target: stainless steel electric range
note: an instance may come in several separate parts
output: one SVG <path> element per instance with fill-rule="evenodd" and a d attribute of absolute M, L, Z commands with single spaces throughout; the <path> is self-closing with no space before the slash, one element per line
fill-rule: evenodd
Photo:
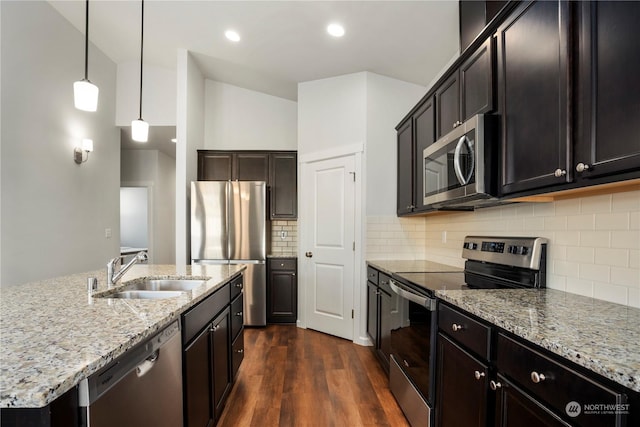
<path fill-rule="evenodd" d="M 547 240 L 543 238 L 521 237 L 497 237 L 467 236 L 463 242 L 462 257 L 466 260 L 464 270 L 437 268 L 423 272 L 393 273 L 390 285 L 397 298 L 395 322 L 391 329 L 390 388 L 412 427 L 432 425 L 434 421 L 435 393 L 435 382 L 437 322 L 436 299 L 433 293 L 439 289 L 453 290 L 487 288 L 546 288 L 546 256 Z"/>

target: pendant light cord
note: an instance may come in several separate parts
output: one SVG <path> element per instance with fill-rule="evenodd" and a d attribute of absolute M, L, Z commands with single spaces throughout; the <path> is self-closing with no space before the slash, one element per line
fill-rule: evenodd
<path fill-rule="evenodd" d="M 89 33 L 89 0 L 86 0 L 85 23 L 85 75 L 84 79 L 88 81 L 88 55 Z"/>
<path fill-rule="evenodd" d="M 141 22 L 141 33 L 140 66 L 140 95 L 139 116 L 139 120 L 142 120 L 142 96 L 143 74 L 143 44 L 144 22 L 144 0 L 141 0 L 142 10 L 141 17 L 142 15 Z"/>

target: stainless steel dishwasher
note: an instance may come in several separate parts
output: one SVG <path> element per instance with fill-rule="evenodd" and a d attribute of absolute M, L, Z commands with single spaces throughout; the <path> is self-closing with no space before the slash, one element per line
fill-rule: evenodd
<path fill-rule="evenodd" d="M 161 426 L 174 427 L 183 425 L 182 381 L 180 324 L 176 321 L 152 337 L 132 349 L 80 383 L 79 395 L 84 421 L 88 427 L 130 427 Z"/>

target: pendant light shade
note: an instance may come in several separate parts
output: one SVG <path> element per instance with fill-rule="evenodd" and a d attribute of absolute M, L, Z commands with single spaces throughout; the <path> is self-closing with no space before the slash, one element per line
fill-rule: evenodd
<path fill-rule="evenodd" d="M 142 96 L 143 74 L 143 50 L 144 16 L 144 0 L 141 0 L 141 38 L 140 71 L 140 88 L 139 111 L 139 119 L 131 121 L 132 137 L 133 140 L 139 142 L 148 142 L 148 134 L 149 124 L 142 119 Z"/>
<path fill-rule="evenodd" d="M 132 139 L 138 142 L 148 142 L 148 136 L 149 124 L 142 119 L 138 119 L 131 122 Z"/>
<path fill-rule="evenodd" d="M 86 7 L 85 16 L 86 20 L 85 25 L 85 70 L 84 79 L 74 82 L 74 102 L 75 108 L 85 111 L 89 111 L 93 112 L 97 110 L 97 107 L 99 91 L 98 87 L 89 81 L 88 76 L 88 55 L 89 33 L 89 0 L 86 0 Z"/>

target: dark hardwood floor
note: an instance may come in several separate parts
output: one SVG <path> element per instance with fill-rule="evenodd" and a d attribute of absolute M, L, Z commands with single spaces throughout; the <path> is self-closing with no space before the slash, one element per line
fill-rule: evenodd
<path fill-rule="evenodd" d="M 388 426 L 399 427 L 408 425 L 401 411 L 389 390 L 387 378 L 369 347 L 363 347 L 345 340 L 310 330 L 301 329 L 291 325 L 271 325 L 264 328 L 245 328 L 245 357 L 238 374 L 237 380 L 218 425 L 222 427 L 241 426 L 350 426 Z"/>

